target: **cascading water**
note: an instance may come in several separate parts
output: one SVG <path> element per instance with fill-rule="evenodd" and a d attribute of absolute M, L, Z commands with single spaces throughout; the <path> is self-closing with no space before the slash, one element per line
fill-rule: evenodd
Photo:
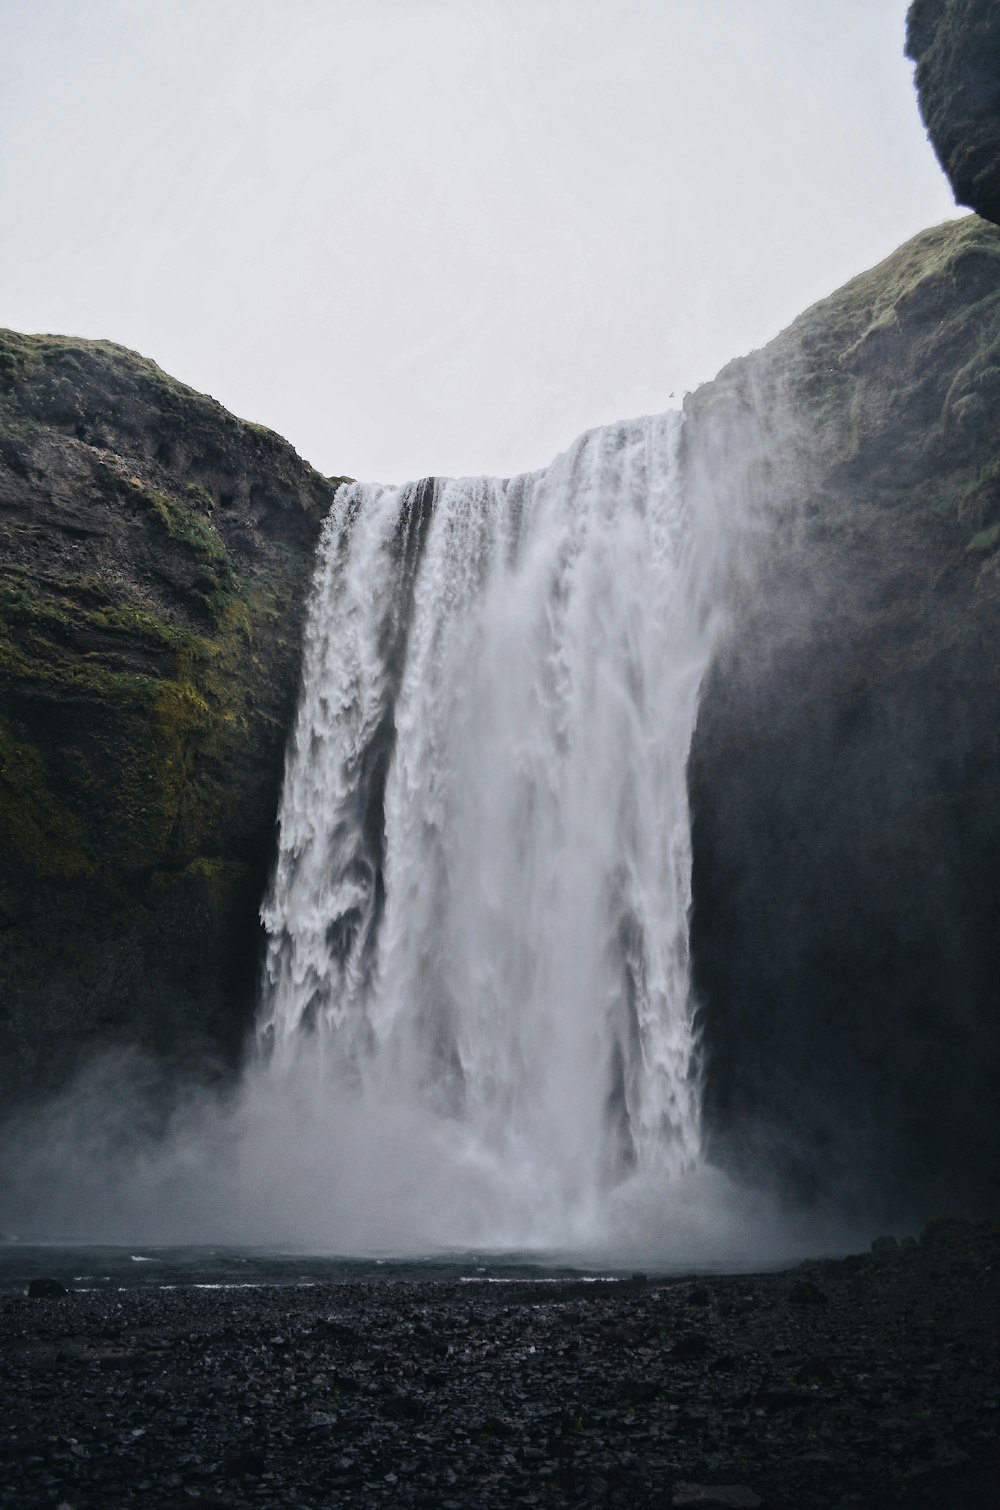
<path fill-rule="evenodd" d="M 271 1083 L 300 1085 L 303 1075 L 357 1127 L 407 1113 L 401 1140 L 422 1139 L 428 1202 L 465 1177 L 478 1214 L 449 1223 L 445 1240 L 574 1242 L 612 1190 L 632 1178 L 667 1180 L 699 1158 L 699 1103 L 688 964 L 690 842 L 685 773 L 700 684 L 713 639 L 711 521 L 692 508 L 680 481 L 681 416 L 669 414 L 592 431 L 545 471 L 512 479 L 430 480 L 397 488 L 353 484 L 339 489 L 324 532 L 306 634 L 303 691 L 284 783 L 277 872 L 262 914 L 269 940 L 259 1028 Z"/>

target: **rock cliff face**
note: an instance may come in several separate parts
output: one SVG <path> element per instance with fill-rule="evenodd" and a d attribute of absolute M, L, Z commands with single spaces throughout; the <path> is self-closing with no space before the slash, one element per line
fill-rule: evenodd
<path fill-rule="evenodd" d="M 175 382 L 151 362 L 111 344 L 0 333 L 0 913 L 0 1101 L 61 1079 L 82 1053 L 104 1041 L 135 1042 L 175 1055 L 233 1057 L 251 1016 L 258 957 L 257 910 L 270 860 L 284 745 L 296 696 L 301 628 L 314 544 L 335 486 L 305 465 L 286 442 Z"/>
<path fill-rule="evenodd" d="M 902 1210 L 994 1207 L 1000 1188 L 996 1109 L 1000 1074 L 1000 230 L 973 216 L 927 232 L 805 314 L 770 346 L 732 365 L 688 401 L 689 463 L 697 483 L 730 493 L 733 524 L 747 519 L 732 624 L 704 693 L 690 767 L 695 868 L 692 944 L 707 1063 L 707 1115 L 718 1154 L 738 1163 L 776 1167 L 800 1186 L 884 1194 Z"/>
<path fill-rule="evenodd" d="M 915 78 L 922 116 L 939 161 L 951 182 L 958 203 L 970 207 L 989 220 L 1000 224 L 1000 10 L 993 0 L 914 0 L 907 17 L 907 54 L 916 64 Z"/>

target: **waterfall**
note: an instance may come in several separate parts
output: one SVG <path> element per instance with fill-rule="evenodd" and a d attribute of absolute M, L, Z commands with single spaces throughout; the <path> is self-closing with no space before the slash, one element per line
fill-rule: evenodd
<path fill-rule="evenodd" d="M 502 1226 L 504 1201 L 559 1238 L 618 1185 L 637 1177 L 670 1180 L 699 1160 L 698 1066 L 687 956 L 691 858 L 685 772 L 700 684 L 713 639 L 713 529 L 685 495 L 679 462 L 682 416 L 672 413 L 590 431 L 546 470 L 512 479 L 432 479 L 400 487 L 353 484 L 338 489 L 321 541 L 305 639 L 302 694 L 286 768 L 276 872 L 262 911 L 268 941 L 258 1033 L 267 1074 L 276 1085 L 309 1076 L 318 1094 L 372 1125 L 406 1107 L 446 1168 L 473 1170 L 483 1204 Z"/>

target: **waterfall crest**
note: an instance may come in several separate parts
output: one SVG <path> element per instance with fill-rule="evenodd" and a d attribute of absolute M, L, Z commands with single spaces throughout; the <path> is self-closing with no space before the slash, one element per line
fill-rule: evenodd
<path fill-rule="evenodd" d="M 442 1154 L 483 1180 L 499 1224 L 512 1191 L 518 1211 L 549 1216 L 557 1238 L 616 1185 L 636 1175 L 671 1177 L 699 1159 L 699 1096 L 688 956 L 691 854 L 685 773 L 700 682 L 713 642 L 713 532 L 680 485 L 681 416 L 673 413 L 593 430 L 544 471 L 511 479 L 427 480 L 397 488 L 357 484 L 339 488 L 321 543 L 305 641 L 302 697 L 287 762 L 276 873 L 261 914 L 269 937 L 258 1033 L 272 1081 L 307 1073 L 357 1118 L 410 1108 Z"/>

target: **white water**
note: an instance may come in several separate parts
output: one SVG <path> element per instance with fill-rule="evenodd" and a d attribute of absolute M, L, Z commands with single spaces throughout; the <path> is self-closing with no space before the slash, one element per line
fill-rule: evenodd
<path fill-rule="evenodd" d="M 333 1255 L 451 1259 L 463 1250 L 605 1268 L 748 1269 L 856 1246 L 864 1227 L 847 1231 L 838 1213 L 789 1212 L 775 1193 L 735 1182 L 701 1154 L 697 1053 L 686 951 L 691 861 L 685 771 L 702 674 L 714 650 L 725 602 L 753 586 L 750 536 L 779 496 L 765 454 L 786 456 L 743 407 L 708 416 L 679 468 L 680 415 L 638 421 L 589 434 L 545 472 L 521 479 L 341 489 L 320 552 L 306 641 L 305 686 L 284 786 L 279 864 L 264 912 L 270 939 L 257 1054 L 238 1083 L 214 1092 L 172 1084 L 167 1122 L 162 1070 L 133 1053 L 103 1055 L 49 1102 L 0 1127 L 0 1228 L 25 1238 L 130 1246 L 204 1244 Z"/>
<path fill-rule="evenodd" d="M 607 1233 L 624 1186 L 678 1190 L 700 1161 L 698 1073 L 688 954 L 691 855 L 685 774 L 701 678 L 712 649 L 717 548 L 711 519 L 695 514 L 679 483 L 680 415 L 670 414 L 591 431 L 546 471 L 512 480 L 470 479 L 396 488 L 356 485 L 339 490 L 321 545 L 306 637 L 303 692 L 287 768 L 275 881 L 262 913 L 269 937 L 260 1027 L 269 1096 L 299 1109 L 321 1200 L 357 1202 L 368 1180 L 398 1191 L 400 1245 L 406 1242 L 405 1206 L 422 1210 L 422 1238 L 434 1236 L 433 1205 L 441 1205 L 440 1241 L 568 1245 Z M 378 1239 L 394 1236 L 385 1201 L 369 1197 L 379 1210 Z M 357 1231 L 358 1209 L 341 1215 Z"/>

